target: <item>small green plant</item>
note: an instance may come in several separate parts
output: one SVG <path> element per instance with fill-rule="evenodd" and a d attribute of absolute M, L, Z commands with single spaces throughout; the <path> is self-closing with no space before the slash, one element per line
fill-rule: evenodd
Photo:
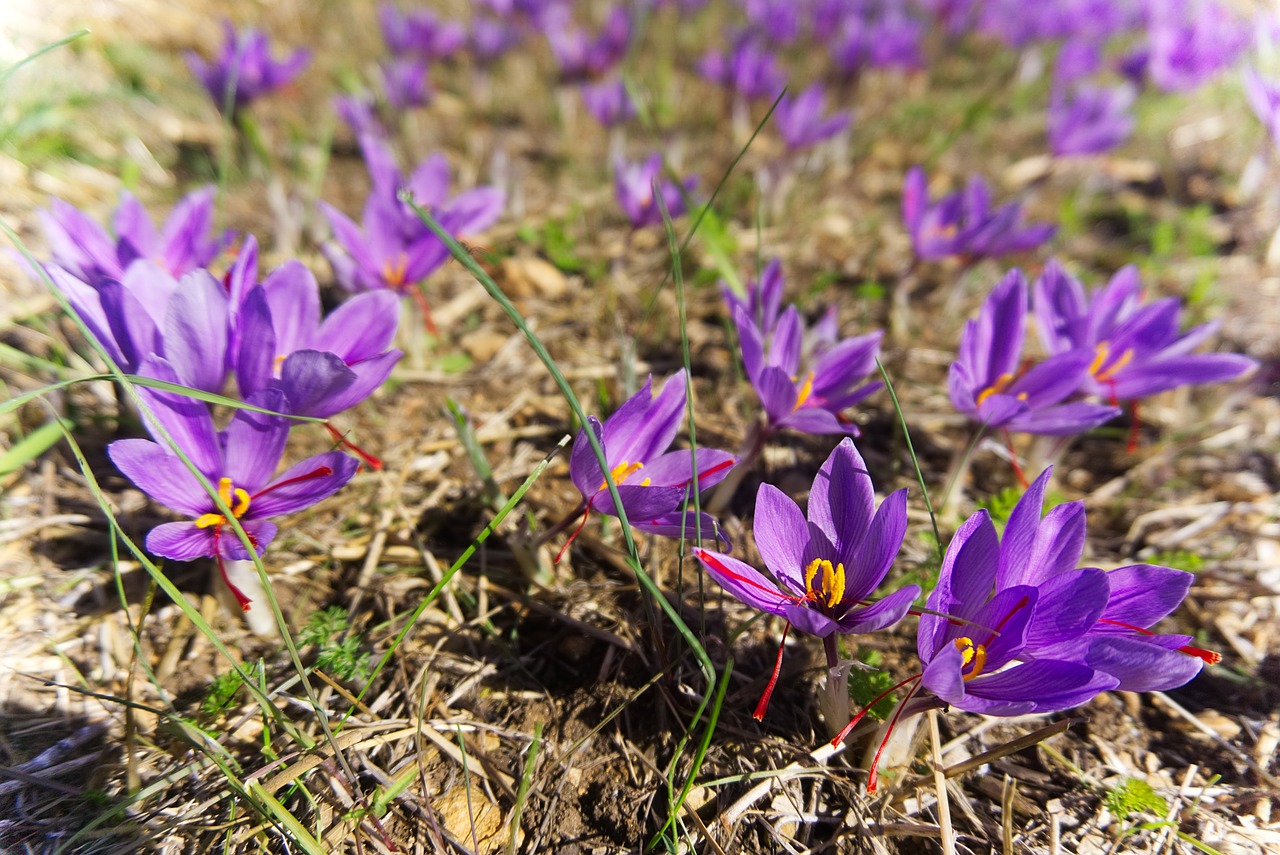
<path fill-rule="evenodd" d="M 1002 531 L 1018 502 L 1022 497 L 1024 491 L 1020 487 L 1010 486 L 978 502 L 979 507 L 987 510 L 998 529 Z M 1049 490 L 1046 494 L 1044 503 L 1043 514 L 1055 507 L 1066 502 L 1066 496 L 1055 490 Z"/>
<path fill-rule="evenodd" d="M 1176 549 L 1168 551 L 1159 552 L 1151 557 L 1150 563 L 1194 573 L 1204 569 L 1206 562 L 1203 556 L 1183 549 Z"/>
<path fill-rule="evenodd" d="M 850 699 L 858 709 L 869 703 L 894 685 L 896 679 L 886 670 L 866 670 L 853 667 L 848 674 L 848 683 Z M 893 710 L 895 703 L 894 696 L 888 695 L 872 706 L 868 714 L 877 721 L 883 721 Z M 880 669 L 885 658 L 878 650 L 868 650 L 857 657 L 862 663 L 874 669 Z"/>
<path fill-rule="evenodd" d="M 1168 802 L 1154 790 L 1150 784 L 1143 780 L 1135 778 L 1125 778 L 1117 788 L 1108 791 L 1104 797 L 1104 804 L 1109 811 L 1122 821 L 1128 821 L 1134 814 L 1143 813 L 1164 817 L 1168 811 Z"/>
<path fill-rule="evenodd" d="M 316 667 L 340 679 L 364 681 L 371 673 L 368 654 L 360 650 L 360 639 L 356 636 L 347 634 L 349 627 L 348 615 L 340 606 L 330 606 L 311 615 L 298 637 L 299 646 L 314 646 L 318 649 L 315 662 Z"/>

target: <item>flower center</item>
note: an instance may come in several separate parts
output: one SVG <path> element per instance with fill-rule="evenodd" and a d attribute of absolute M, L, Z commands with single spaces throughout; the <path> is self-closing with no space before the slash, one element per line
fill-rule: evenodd
<path fill-rule="evenodd" d="M 1132 348 L 1126 349 L 1115 361 L 1108 365 L 1111 355 L 1111 349 L 1109 341 L 1102 341 L 1097 344 L 1095 351 L 1095 358 L 1089 368 L 1089 372 L 1098 382 L 1107 382 L 1113 380 L 1115 375 L 1129 364 L 1135 355 Z"/>
<path fill-rule="evenodd" d="M 622 485 L 629 477 L 644 466 L 643 462 L 627 462 L 625 461 L 612 468 L 611 472 L 615 485 Z M 608 481 L 603 479 L 599 490 L 608 490 Z M 652 480 L 647 478 L 640 483 L 640 486 L 649 486 Z"/>
<path fill-rule="evenodd" d="M 402 252 L 396 256 L 394 261 L 389 260 L 384 262 L 382 269 L 382 277 L 391 288 L 396 289 L 404 285 L 408 264 L 408 256 Z"/>
<path fill-rule="evenodd" d="M 975 402 L 979 407 L 989 398 L 993 395 L 1003 393 L 1013 381 L 1016 377 L 1010 372 L 1006 372 L 997 377 L 992 384 L 980 392 L 977 397 Z"/>
<path fill-rule="evenodd" d="M 955 639 L 954 643 L 957 649 L 961 651 L 962 657 L 962 679 L 966 682 L 980 675 L 983 671 L 986 663 L 987 649 L 985 645 L 976 645 L 969 637 L 965 636 Z M 965 668 L 969 669 L 967 673 L 963 672 Z"/>
<path fill-rule="evenodd" d="M 234 517 L 240 519 L 250 506 L 251 497 L 246 491 L 240 488 L 234 488 L 230 478 L 222 477 L 219 482 L 218 494 L 223 503 L 230 508 Z M 206 528 L 220 526 L 228 521 L 222 513 L 212 512 L 203 515 L 195 520 L 195 525 L 199 528 Z"/>
<path fill-rule="evenodd" d="M 846 584 L 843 564 L 833 565 L 831 561 L 824 559 L 813 559 L 805 569 L 806 598 L 824 604 L 828 608 L 833 608 L 840 603 L 844 596 Z M 821 571 L 821 586 L 815 589 L 814 584 Z"/>
<path fill-rule="evenodd" d="M 810 397 L 812 393 L 815 377 L 815 373 L 811 370 L 807 376 L 797 395 L 797 401 L 792 411 L 796 411 L 802 407 Z"/>

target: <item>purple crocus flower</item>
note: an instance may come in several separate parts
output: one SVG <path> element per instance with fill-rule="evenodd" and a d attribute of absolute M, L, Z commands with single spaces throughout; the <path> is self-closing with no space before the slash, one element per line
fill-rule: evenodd
<path fill-rule="evenodd" d="M 821 340 L 812 343 L 806 354 L 804 325 L 795 306 L 789 306 L 781 315 L 768 341 L 744 307 L 734 307 L 733 318 L 739 337 L 746 374 L 756 391 L 766 415 L 765 436 L 783 427 L 814 434 L 847 433 L 858 434 L 857 426 L 841 416 L 843 411 L 854 406 L 881 387 L 881 382 L 868 382 L 867 377 L 874 369 L 882 332 L 878 331 L 834 342 Z"/>
<path fill-rule="evenodd" d="M 222 285 L 205 270 L 196 270 L 177 280 L 155 264 L 144 260 L 132 263 L 120 279 L 101 279 L 95 287 L 50 264 L 47 272 L 109 356 L 126 373 L 138 373 L 151 355 L 163 356 L 174 366 L 180 383 L 206 392 L 221 393 L 231 366 L 229 297 Z"/>
<path fill-rule="evenodd" d="M 217 491 L 219 497 L 243 527 L 255 552 L 261 555 L 277 534 L 277 526 L 268 519 L 306 509 L 336 492 L 354 475 L 356 460 L 336 450 L 307 458 L 274 478 L 290 428 L 287 418 L 238 409 L 225 430 L 218 432 L 204 403 L 173 393 L 140 388 L 154 418 Z M 162 524 L 147 534 L 147 550 L 172 560 L 187 561 L 200 557 L 214 557 L 228 586 L 246 612 L 251 607 L 248 598 L 227 579 L 223 559 L 243 560 L 251 557 L 204 486 L 166 445 L 143 439 L 122 439 L 108 445 L 108 453 L 115 465 L 148 496 L 194 519 Z M 178 375 L 163 359 L 152 357 L 144 372 L 157 379 L 178 383 Z M 271 391 L 249 401 L 257 406 L 277 410 L 284 406 L 282 393 Z"/>
<path fill-rule="evenodd" d="M 1068 86 L 1098 72 L 1102 64 L 1102 47 L 1096 40 L 1083 38 L 1073 38 L 1063 44 L 1054 63 L 1053 82 L 1056 87 Z"/>
<path fill-rule="evenodd" d="M 922 259 L 938 259 L 957 254 L 973 258 L 992 257 L 1029 250 L 1049 240 L 1057 229 L 1049 224 L 1022 226 L 1022 205 L 1013 201 L 992 210 L 989 188 L 979 176 L 973 176 L 964 191 L 951 194 L 935 202 L 929 200 L 926 175 L 919 166 L 908 171 L 903 192 L 903 217 L 917 256 Z"/>
<path fill-rule="evenodd" d="M 763 269 L 758 280 L 752 279 L 747 282 L 745 298 L 737 296 L 727 284 L 722 284 L 721 290 L 733 316 L 741 310 L 754 324 L 760 335 L 766 338 L 773 333 L 780 316 L 784 284 L 784 279 L 780 259 L 774 258 Z"/>
<path fill-rule="evenodd" d="M 1119 414 L 1118 408 L 1082 401 L 1064 402 L 1079 389 L 1094 358 L 1092 349 L 1081 347 L 1061 351 L 1026 371 L 1021 363 L 1028 303 L 1028 286 L 1021 272 L 1014 268 L 1002 280 L 985 301 L 976 319 L 967 320 L 962 333 L 958 357 L 949 370 L 949 394 L 956 409 L 983 426 L 1033 434 L 1068 436 L 1096 427 Z"/>
<path fill-rule="evenodd" d="M 466 28 L 461 23 L 441 20 L 430 9 L 417 9 L 407 12 L 400 12 L 393 3 L 385 2 L 379 6 L 378 15 L 384 40 L 392 54 L 399 56 L 415 56 L 425 60 L 441 59 L 454 54 L 465 45 L 467 38 Z"/>
<path fill-rule="evenodd" d="M 630 97 L 624 82 L 619 75 L 598 82 L 583 84 L 580 90 L 584 105 L 589 113 L 605 127 L 612 127 L 623 124 L 636 116 L 636 108 Z"/>
<path fill-rule="evenodd" d="M 567 81 L 581 81 L 597 77 L 616 67 L 625 57 L 631 34 L 631 17 L 624 6 L 619 5 L 611 8 L 599 34 L 594 37 L 572 23 L 572 14 L 568 6 L 557 6 L 547 12 L 540 26 L 559 65 L 561 79 Z"/>
<path fill-rule="evenodd" d="M 1215 333 L 1219 325 L 1214 321 L 1180 332 L 1178 317 L 1180 307 L 1176 298 L 1166 298 L 1143 304 L 1140 298 L 1140 284 L 1137 269 L 1129 265 L 1116 273 L 1106 285 L 1088 296 L 1082 284 L 1052 259 L 1035 283 L 1036 327 L 1047 353 L 1084 352 L 1092 356 L 1080 381 L 1080 391 L 1112 401 L 1134 400 L 1186 385 L 1221 382 L 1235 379 L 1256 366 L 1256 361 L 1239 354 L 1190 352 Z"/>
<path fill-rule="evenodd" d="M 669 537 L 688 537 L 700 531 L 704 537 L 711 536 L 726 543 L 715 518 L 708 514 L 678 510 L 689 498 L 691 485 L 700 492 L 722 481 L 738 460 L 733 454 L 719 449 L 668 450 L 685 418 L 686 399 L 686 373 L 682 370 L 671 376 L 656 397 L 651 393 L 652 378 L 603 423 L 593 416 L 588 417 L 588 427 L 600 442 L 631 528 Z M 570 478 L 583 495 L 583 526 L 592 511 L 616 516 L 616 509 L 601 467 L 583 429 L 576 437 L 570 459 Z M 560 555 L 574 538 L 570 537 Z"/>
<path fill-rule="evenodd" d="M 229 100 L 233 113 L 265 94 L 285 86 L 299 74 L 309 61 L 311 53 L 304 49 L 297 50 L 286 59 L 277 61 L 271 58 L 268 38 L 265 32 L 251 27 L 246 27 L 238 32 L 229 21 L 224 21 L 225 41 L 217 61 L 207 62 L 195 53 L 187 53 L 187 63 L 193 74 L 201 81 L 219 110 L 225 109 Z"/>
<path fill-rule="evenodd" d="M 1124 691 L 1161 691 L 1181 686 L 1198 674 L 1204 663 L 1221 661 L 1218 654 L 1190 646 L 1191 636 L 1154 634 L 1148 628 L 1174 611 L 1183 602 L 1194 578 L 1191 573 L 1148 564 L 1130 565 L 1106 572 L 1095 569 L 1078 569 L 1087 535 L 1083 501 L 1064 503 L 1042 515 L 1043 500 L 1052 471 L 1046 468 L 1014 507 L 1004 530 L 996 580 L 997 591 L 1021 585 L 1034 585 L 1039 593 L 1036 616 L 1030 626 L 1020 658 L 1076 661 L 1117 678 L 1116 689 Z M 1098 587 L 1106 589 L 1106 596 L 1099 602 Z"/>
<path fill-rule="evenodd" d="M 216 236 L 212 234 L 214 213 L 214 188 L 210 186 L 188 193 L 175 207 L 161 230 L 157 230 L 155 224 L 137 199 L 126 191 L 113 217 L 114 237 L 88 216 L 70 204 L 55 198 L 49 210 L 38 212 L 50 249 L 53 263 L 85 282 L 93 284 L 105 277 L 120 279 L 130 264 L 138 259 L 148 259 L 176 277 L 210 264 L 235 236 L 230 230 Z"/>
<path fill-rule="evenodd" d="M 868 29 L 869 63 L 875 68 L 894 68 L 908 70 L 924 67 L 921 45 L 925 30 L 924 24 L 904 11 L 890 5 L 877 17 L 871 21 Z"/>
<path fill-rule="evenodd" d="M 1061 87 L 1055 88 L 1048 111 L 1047 132 L 1050 149 L 1055 156 L 1088 155 L 1104 153 L 1122 144 L 1131 135 L 1136 121 L 1129 111 L 1137 97 L 1135 92 L 1129 84 L 1111 86 L 1080 83 L 1072 87 L 1069 95 Z"/>
<path fill-rule="evenodd" d="M 774 116 L 779 133 L 791 151 L 809 148 L 836 135 L 849 125 L 851 118 L 850 111 L 843 111 L 824 117 L 826 94 L 821 83 L 815 83 L 796 96 L 784 95 L 775 109 Z"/>
<path fill-rule="evenodd" d="M 1244 69 L 1242 73 L 1244 89 L 1249 104 L 1255 114 L 1269 133 L 1275 145 L 1280 146 L 1280 83 L 1266 80 L 1252 67 Z"/>
<path fill-rule="evenodd" d="M 743 561 L 715 551 L 698 548 L 693 553 L 710 575 L 730 594 L 750 606 L 787 619 L 788 626 L 825 639 L 835 634 L 869 633 L 892 626 L 904 617 L 921 589 L 909 585 L 871 603 L 868 599 L 884 579 L 899 552 L 907 527 L 906 488 L 891 493 L 876 509 L 872 481 L 851 439 L 846 437 L 826 460 L 815 479 L 809 496 L 807 517 L 791 499 L 771 484 L 761 484 L 757 494 L 753 527 L 756 543 L 771 579 Z M 754 715 L 762 719 L 781 664 L 781 650 L 774 673 Z"/>
<path fill-rule="evenodd" d="M 920 682 L 939 702 L 971 712 L 1007 716 L 1067 709 L 1085 703 L 1099 693 L 1117 687 L 1119 680 L 1075 660 L 1044 658 L 1020 661 L 1031 638 L 1064 642 L 1092 624 L 1105 608 L 1108 596 L 1106 574 L 1099 570 L 1076 571 L 1060 583 L 1000 585 L 1002 567 L 1031 562 L 1034 542 L 1001 543 L 988 513 L 981 509 L 960 526 L 946 551 L 938 582 L 919 621 L 917 634 L 918 652 L 924 666 Z M 1051 600 L 1056 608 L 1041 608 L 1040 598 Z"/>
<path fill-rule="evenodd" d="M 505 194 L 494 188 L 476 188 L 449 199 L 449 168 L 444 155 L 434 155 L 419 165 L 406 180 L 401 174 L 390 151 L 380 139 L 364 135 L 361 144 L 374 186 L 364 208 L 361 227 L 333 206 L 321 202 L 321 208 L 330 223 L 339 246 L 327 245 L 324 250 L 341 285 L 351 291 L 388 289 L 404 295 L 449 257 L 447 248 L 420 222 L 413 210 L 396 195 L 407 189 L 422 208 L 431 210 L 439 222 L 453 234 L 471 234 L 490 226 L 501 213 Z"/>
<path fill-rule="evenodd" d="M 360 403 L 380 386 L 403 353 L 391 347 L 399 323 L 400 301 L 387 290 L 355 295 L 322 320 L 319 290 L 313 273 L 298 261 L 290 261 L 270 274 L 247 294 L 241 314 L 236 376 L 241 394 L 245 398 L 271 387 L 283 391 L 291 414 L 328 418 Z"/>
<path fill-rule="evenodd" d="M 478 16 L 472 19 L 468 44 L 471 55 L 477 64 L 483 67 L 490 66 L 509 50 L 519 44 L 522 38 L 522 32 L 505 20 Z"/>
<path fill-rule="evenodd" d="M 1249 35 L 1245 27 L 1228 8 L 1212 0 L 1194 0 L 1184 3 L 1150 3 L 1149 46 L 1150 52 L 1147 70 L 1152 82 L 1166 91 L 1190 91 L 1233 63 L 1249 44 Z"/>
<path fill-rule="evenodd" d="M 761 41 L 748 35 L 739 39 L 728 54 L 717 51 L 708 52 L 698 63 L 699 73 L 707 79 L 731 90 L 744 100 L 775 99 L 786 85 L 786 75 L 778 68 L 776 58 Z"/>
<path fill-rule="evenodd" d="M 395 110 L 404 110 L 425 105 L 430 99 L 431 93 L 427 78 L 427 66 L 425 60 L 411 57 L 394 57 L 381 64 L 381 72 L 384 93 L 388 105 Z"/>
<path fill-rule="evenodd" d="M 655 153 L 645 160 L 633 163 L 619 159 L 614 162 L 614 182 L 616 196 L 620 205 L 635 229 L 661 224 L 662 220 L 661 210 L 654 199 L 655 188 L 660 194 L 669 216 L 673 219 L 686 213 L 685 196 L 693 191 L 697 184 L 697 177 L 686 179 L 683 183 L 683 189 L 673 181 L 662 177 L 663 161 L 661 153 Z"/>
<path fill-rule="evenodd" d="M 801 14 L 801 5 L 791 0 L 744 0 L 742 7 L 750 29 L 760 36 L 777 45 L 786 45 L 795 41 L 800 32 Z"/>

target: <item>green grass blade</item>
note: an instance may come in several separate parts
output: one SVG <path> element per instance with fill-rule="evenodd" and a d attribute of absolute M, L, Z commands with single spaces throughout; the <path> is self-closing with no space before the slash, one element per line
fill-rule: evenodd
<path fill-rule="evenodd" d="M 944 560 L 944 549 L 939 531 L 936 515 L 916 452 L 911 437 L 904 413 L 886 369 L 882 361 L 877 355 L 876 363 L 883 379 L 899 421 L 922 493 L 923 498 L 929 515 L 938 552 L 939 563 Z"/>
<path fill-rule="evenodd" d="M 22 439 L 0 455 L 0 476 L 7 475 L 18 470 L 44 453 L 61 439 L 64 431 L 70 431 L 75 425 L 68 419 L 63 418 L 45 423 Z"/>
<path fill-rule="evenodd" d="M 89 34 L 90 30 L 85 27 L 56 41 L 43 46 L 27 56 L 0 72 L 0 86 L 3 86 L 9 77 L 24 66 L 48 53 L 73 42 Z"/>

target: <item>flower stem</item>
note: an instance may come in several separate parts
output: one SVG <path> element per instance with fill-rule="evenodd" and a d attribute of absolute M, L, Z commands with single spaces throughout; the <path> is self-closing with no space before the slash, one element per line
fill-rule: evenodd
<path fill-rule="evenodd" d="M 968 443 L 956 450 L 945 483 L 945 488 L 938 501 L 937 510 L 940 514 L 946 510 L 955 491 L 962 488 L 962 484 L 967 478 L 971 463 L 973 453 L 985 433 L 985 426 L 978 426 L 973 432 Z"/>
<path fill-rule="evenodd" d="M 841 664 L 838 643 L 838 634 L 834 632 L 823 638 L 824 651 L 827 665 L 827 674 L 822 693 L 819 697 L 819 705 L 827 725 L 829 733 L 833 735 L 838 734 L 848 721 L 850 716 L 847 666 Z"/>

